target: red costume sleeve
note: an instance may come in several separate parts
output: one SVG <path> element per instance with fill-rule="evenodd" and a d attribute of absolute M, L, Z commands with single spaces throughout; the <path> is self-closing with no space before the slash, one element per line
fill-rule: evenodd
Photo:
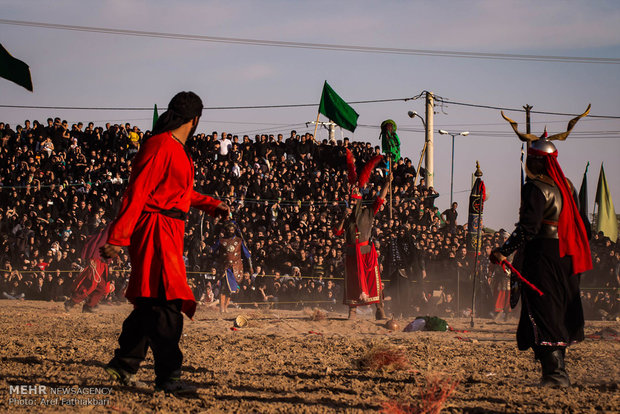
<path fill-rule="evenodd" d="M 379 197 L 377 197 L 374 203 L 373 210 L 373 215 L 376 215 L 381 207 L 385 202 L 385 200 Z"/>
<path fill-rule="evenodd" d="M 336 228 L 333 229 L 333 232 L 335 236 L 341 236 L 344 232 L 344 226 L 343 228 L 339 230 Z"/>
<path fill-rule="evenodd" d="M 192 189 L 191 196 L 191 207 L 197 208 L 204 211 L 210 215 L 215 217 L 215 211 L 217 206 L 223 202 L 221 200 L 217 200 L 211 197 L 197 192 Z"/>
<path fill-rule="evenodd" d="M 162 179 L 165 171 L 167 171 L 166 165 L 169 157 L 167 151 L 160 151 L 160 146 L 154 145 L 150 138 L 143 146 L 142 150 L 135 159 L 132 169 L 130 182 L 124 194 L 121 208 L 117 217 L 111 226 L 108 241 L 109 244 L 121 246 L 128 246 L 134 229 L 146 202 L 151 192 L 155 189 Z"/>

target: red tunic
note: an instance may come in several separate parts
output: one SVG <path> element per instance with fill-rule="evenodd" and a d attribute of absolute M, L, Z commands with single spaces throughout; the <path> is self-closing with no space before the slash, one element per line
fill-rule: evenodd
<path fill-rule="evenodd" d="M 374 244 L 370 244 L 370 252 L 364 254 L 360 252 L 361 248 L 368 246 L 368 242 L 363 243 L 356 243 L 351 245 L 347 245 L 347 251 L 345 255 L 345 278 L 344 295 L 343 304 L 350 306 L 361 306 L 381 302 L 381 277 L 379 271 L 377 252 Z"/>
<path fill-rule="evenodd" d="M 370 240 L 374 218 L 384 202 L 382 198 L 377 198 L 372 207 L 362 207 L 361 202 L 354 208 L 352 213 L 347 219 L 342 229 L 335 232 L 336 237 L 344 233 L 346 242 L 345 253 L 345 265 L 344 304 L 352 307 L 381 302 L 382 286 L 378 263 L 378 255 L 374 243 Z"/>
<path fill-rule="evenodd" d="M 163 288 L 167 300 L 183 299 L 182 311 L 192 318 L 196 308 L 195 298 L 187 283 L 185 266 L 183 258 L 183 247 L 185 224 L 184 220 L 169 217 L 159 212 L 163 210 L 177 209 L 187 213 L 190 207 L 196 207 L 214 216 L 216 207 L 222 202 L 193 191 L 194 166 L 183 145 L 172 137 L 170 131 L 148 138 L 134 159 L 129 184 L 124 194 L 120 212 L 111 227 L 108 243 L 120 246 L 128 246 L 132 269 L 126 296 L 132 302 L 139 297 L 157 298 L 160 287 L 160 281 L 163 281 Z"/>

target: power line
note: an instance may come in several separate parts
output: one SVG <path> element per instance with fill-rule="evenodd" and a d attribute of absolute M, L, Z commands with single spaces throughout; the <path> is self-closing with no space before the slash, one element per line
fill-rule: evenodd
<path fill-rule="evenodd" d="M 258 129 L 234 132 L 234 134 L 239 135 L 248 135 L 260 133 L 277 133 L 281 132 L 281 129 L 296 128 L 303 127 L 306 123 L 295 123 L 297 124 L 278 125 L 274 125 L 270 128 L 266 128 L 268 127 Z"/>
<path fill-rule="evenodd" d="M 0 108 L 25 109 L 75 110 L 89 110 L 112 111 L 152 111 L 154 107 L 92 107 L 70 106 L 52 106 L 30 105 L 18 105 L 0 104 Z M 263 109 L 292 108 L 301 107 L 314 107 L 319 105 L 316 103 L 305 103 L 301 104 L 287 104 L 265 105 L 231 106 L 224 106 L 204 107 L 205 110 L 218 110 Z M 525 112 L 523 109 L 470 103 L 458 102 L 436 97 L 436 102 L 440 103 L 486 109 L 500 110 L 516 112 Z M 353 101 L 349 101 L 348 104 L 359 104 L 378 103 L 417 100 L 422 94 L 413 97 L 403 98 L 376 99 Z M 546 115 L 567 116 L 575 116 L 579 114 L 564 113 L 544 111 L 530 111 L 533 113 Z M 620 119 L 620 116 L 604 115 L 595 115 L 589 114 L 587 118 L 614 119 Z"/>
<path fill-rule="evenodd" d="M 437 98 L 436 101 L 447 104 L 451 104 L 455 105 L 471 107 L 488 109 L 509 111 L 520 112 L 525 112 L 525 110 L 521 108 L 515 108 L 501 107 L 486 105 L 467 103 L 452 101 L 445 99 L 441 98 Z M 529 111 L 532 113 L 548 115 L 569 116 L 576 116 L 580 114 L 573 114 L 553 112 L 543 111 Z M 598 115 L 588 115 L 588 117 L 593 118 L 618 119 L 620 119 L 620 116 Z"/>
<path fill-rule="evenodd" d="M 458 123 L 454 124 L 441 122 L 441 127 L 460 127 L 458 128 L 469 126 L 506 126 L 506 121 L 502 120 L 501 122 L 481 123 Z M 553 124 L 562 124 L 566 125 L 566 120 L 545 120 L 541 121 L 532 121 L 529 123 L 533 125 L 536 124 L 544 125 Z M 601 118 L 593 119 L 589 117 L 584 118 L 579 121 L 580 124 L 591 122 L 597 122 L 604 121 L 606 118 L 600 119 Z M 435 121 L 436 125 L 439 121 Z"/>
<path fill-rule="evenodd" d="M 33 109 L 69 110 L 90 110 L 113 111 L 153 111 L 153 107 L 92 107 L 68 106 L 14 105 L 0 104 L 0 108 Z M 305 103 L 301 104 L 287 104 L 265 105 L 233 106 L 226 106 L 204 107 L 205 110 L 227 110 L 250 109 L 269 109 L 286 108 L 309 107 L 317 107 L 319 103 Z M 349 104 L 359 104 L 378 103 L 404 101 L 404 102 L 417 99 L 416 97 L 404 98 L 376 99 L 370 100 L 352 101 L 346 102 Z"/>
<path fill-rule="evenodd" d="M 294 42 L 289 41 L 226 37 L 146 31 L 57 24 L 40 22 L 0 19 L 0 24 L 62 30 L 130 36 L 211 42 L 216 43 L 239 44 L 255 46 L 263 46 L 353 52 L 444 57 L 474 59 L 499 60 L 533 61 L 542 62 L 578 63 L 601 64 L 620 64 L 620 59 L 604 57 L 587 57 L 565 56 L 518 54 L 471 52 L 466 52 L 424 49 L 396 48 L 353 45 L 330 44 L 324 43 Z"/>
<path fill-rule="evenodd" d="M 239 125 L 264 125 L 264 127 L 249 130 L 237 131 L 231 126 L 231 133 L 238 135 L 249 135 L 259 133 L 281 133 L 283 129 L 292 128 L 302 128 L 308 123 L 302 122 L 288 124 L 255 122 L 209 120 L 210 124 L 218 123 Z M 575 139 L 591 139 L 620 138 L 620 130 L 595 130 L 593 131 L 574 131 L 570 134 Z M 470 129 L 471 139 L 475 136 L 482 137 L 491 137 L 502 138 L 515 136 L 511 131 L 476 130 Z M 423 128 L 417 127 L 401 126 L 398 130 L 408 132 L 421 133 L 425 132 Z M 380 125 L 358 124 L 357 127 L 363 129 L 367 129 L 380 130 Z M 151 120 L 151 118 L 142 118 L 136 119 L 113 120 L 121 122 L 143 120 Z M 502 123 L 492 124 L 470 124 L 473 125 L 503 125 Z M 101 120 L 89 122 L 105 122 Z M 70 121 L 73 123 L 79 122 L 77 121 Z M 19 123 L 19 121 L 10 123 Z M 541 124 L 545 122 L 537 122 Z"/>
<path fill-rule="evenodd" d="M 107 110 L 130 111 L 152 111 L 152 107 L 89 107 L 67 106 L 46 106 L 14 105 L 0 104 L 0 108 L 35 109 L 70 110 Z M 313 107 L 318 105 L 315 103 L 307 103 L 305 104 L 250 105 L 248 106 L 231 106 L 205 107 L 204 110 L 260 109 L 277 108 Z M 477 108 L 518 112 L 526 112 L 521 108 L 513 108 L 479 104 L 454 101 L 435 95 L 436 101 L 439 105 L 448 104 Z M 416 100 L 425 95 L 426 91 L 420 93 L 412 97 L 403 98 L 376 99 L 353 101 L 349 101 L 349 104 L 357 104 L 378 103 Z M 619 132 L 617 131 L 586 131 L 582 132 L 574 132 L 573 137 L 581 134 L 591 136 L 604 134 L 609 136 L 597 136 L 599 138 L 617 138 L 617 136 L 610 136 Z M 302 126 L 306 123 L 289 124 L 265 123 L 263 124 L 272 126 L 269 131 L 275 130 L 276 127 L 297 127 Z M 577 114 L 564 113 L 544 111 L 531 111 L 531 113 L 560 116 L 576 116 Z M 593 115 L 591 114 L 587 116 L 592 120 L 597 119 L 620 119 L 620 116 L 602 115 Z M 488 135 L 503 135 L 507 132 L 479 131 L 480 132 L 469 131 L 481 136 Z M 401 127 L 400 129 L 404 131 L 415 132 L 423 132 L 423 130 L 415 127 Z M 264 129 L 253 130 L 237 132 L 237 134 L 246 134 L 258 132 L 262 132 Z M 370 125 L 358 124 L 359 127 L 366 128 L 379 129 L 378 125 Z M 237 123 L 232 121 L 228 121 L 225 123 Z M 502 125 L 500 123 L 487 125 Z M 473 125 L 486 125 L 484 124 L 470 124 Z M 245 122 L 237 122 L 241 124 L 245 124 Z M 552 122 L 561 122 L 559 121 L 549 121 Z"/>
<path fill-rule="evenodd" d="M 27 109 L 75 110 L 125 111 L 152 111 L 154 107 L 94 107 L 72 106 L 52 106 L 30 105 L 18 105 L 0 104 L 0 108 Z M 256 109 L 299 108 L 297 107 L 317 107 L 318 103 L 303 103 L 301 104 L 285 104 L 263 105 L 231 106 L 220 106 L 204 107 L 205 110 L 223 110 Z M 440 104 L 449 104 L 477 108 L 509 111 L 516 112 L 526 112 L 521 108 L 514 108 L 454 101 L 435 95 L 436 102 Z M 416 100 L 425 95 L 426 91 L 423 91 L 417 95 L 411 97 L 401 98 L 375 99 L 352 101 L 346 102 L 349 104 L 363 104 L 392 102 Z M 576 116 L 577 114 L 543 111 L 531 111 L 531 113 L 560 116 Z M 589 114 L 587 118 L 612 119 L 620 119 L 620 116 L 606 115 L 597 115 Z"/>
<path fill-rule="evenodd" d="M 570 134 L 572 139 L 604 139 L 608 138 L 615 139 L 620 138 L 620 131 L 574 131 Z M 513 132 L 509 131 L 477 130 L 469 129 L 470 133 L 467 138 L 459 138 L 462 139 L 473 139 L 477 137 L 510 138 L 515 136 Z M 411 132 L 423 134 L 425 130 L 421 128 L 413 127 L 399 127 L 398 130 L 401 131 Z M 357 127 L 362 128 L 380 130 L 380 125 L 370 125 L 358 124 Z"/>

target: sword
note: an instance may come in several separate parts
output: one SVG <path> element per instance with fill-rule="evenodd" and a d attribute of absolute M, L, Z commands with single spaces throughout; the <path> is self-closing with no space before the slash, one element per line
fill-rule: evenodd
<path fill-rule="evenodd" d="M 507 272 L 506 267 L 507 266 L 510 270 L 512 272 L 524 283 L 539 294 L 540 296 L 544 295 L 542 291 L 539 289 L 533 284 L 523 277 L 520 273 L 511 263 L 506 260 L 505 260 L 501 262 L 501 265 L 504 271 Z"/>

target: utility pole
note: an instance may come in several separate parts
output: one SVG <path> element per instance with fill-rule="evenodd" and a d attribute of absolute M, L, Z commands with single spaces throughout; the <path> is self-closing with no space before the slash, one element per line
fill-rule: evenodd
<path fill-rule="evenodd" d="M 533 107 L 527 103 L 523 108 L 526 112 L 526 133 L 529 134 L 531 133 L 531 121 L 530 112 Z M 521 171 L 521 190 L 522 192 L 522 187 L 525 182 L 524 172 L 523 167 L 525 165 L 524 154 L 526 150 L 525 146 L 522 142 L 521 155 L 521 162 L 522 166 Z M 528 141 L 527 148 L 529 148 L 530 144 Z"/>
<path fill-rule="evenodd" d="M 533 107 L 528 104 L 522 107 L 525 109 L 526 113 L 526 133 L 530 134 L 531 133 L 530 116 L 530 112 Z"/>
<path fill-rule="evenodd" d="M 433 186 L 434 186 L 434 150 L 433 141 L 434 119 L 434 97 L 432 92 L 426 92 L 426 129 L 425 133 L 426 149 L 425 167 L 426 169 L 426 182 L 427 188 Z"/>
<path fill-rule="evenodd" d="M 313 135 L 314 140 L 318 142 L 318 139 L 316 135 L 317 130 L 319 125 L 320 125 L 328 129 L 329 133 L 329 139 L 331 140 L 335 140 L 335 129 L 336 125 L 333 121 L 329 120 L 328 122 L 321 122 L 317 121 L 307 122 L 306 125 L 307 126 L 311 124 L 315 124 L 314 137 Z"/>
<path fill-rule="evenodd" d="M 329 140 L 331 141 L 335 141 L 335 130 L 336 124 L 332 122 L 330 122 L 329 125 Z"/>

